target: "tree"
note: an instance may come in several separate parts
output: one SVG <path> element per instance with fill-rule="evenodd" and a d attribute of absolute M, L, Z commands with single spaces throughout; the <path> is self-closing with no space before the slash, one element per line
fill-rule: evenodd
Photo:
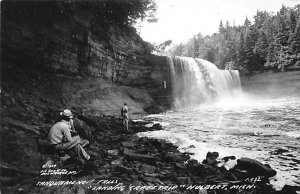
<path fill-rule="evenodd" d="M 145 20 L 145 19 L 151 22 L 157 21 L 157 18 L 155 16 L 156 8 L 156 4 L 154 0 L 105 0 L 91 1 L 69 0 L 64 1 L 57 1 L 59 7 L 64 10 L 68 10 L 68 12 L 75 15 L 79 13 L 84 14 L 91 14 L 98 17 L 96 23 L 116 23 L 119 25 L 124 25 L 131 26 L 136 23 L 138 19 Z"/>
<path fill-rule="evenodd" d="M 269 13 L 265 11 L 257 11 L 256 15 L 254 17 L 254 25 L 259 29 L 261 29 L 263 26 L 265 22 L 269 17 Z"/>
<path fill-rule="evenodd" d="M 199 55 L 199 47 L 198 36 L 194 36 L 192 40 L 193 48 L 193 56 L 191 57 L 197 58 Z"/>
<path fill-rule="evenodd" d="M 209 48 L 204 55 L 203 59 L 204 57 L 204 59 L 213 63 L 215 62 L 215 55 L 216 51 L 212 48 Z"/>
<path fill-rule="evenodd" d="M 256 43 L 255 44 L 254 52 L 257 57 L 258 57 L 259 65 L 260 66 L 263 68 L 265 63 L 266 63 L 268 53 L 268 49 L 269 45 L 268 44 L 268 40 L 266 34 L 264 32 L 260 32 L 259 37 Z"/>
<path fill-rule="evenodd" d="M 297 55 L 300 54 L 300 26 L 299 24 L 296 28 L 291 41 L 291 49 L 292 53 L 297 54 Z"/>
<path fill-rule="evenodd" d="M 253 29 L 249 29 L 249 30 L 246 34 L 244 45 L 245 54 L 244 65 L 245 69 L 247 69 L 251 74 L 255 71 L 258 70 L 257 66 L 258 66 L 257 62 L 257 58 L 255 55 L 254 50 L 256 39 L 256 35 Z"/>
<path fill-rule="evenodd" d="M 165 50 L 166 48 L 167 47 L 171 45 L 172 44 L 172 40 L 167 40 L 157 46 L 157 49 L 160 50 Z"/>
<path fill-rule="evenodd" d="M 196 56 L 201 57 L 215 63 L 220 68 L 224 68 L 224 66 L 230 64 L 244 73 L 253 73 L 257 71 L 262 71 L 266 69 L 283 70 L 287 67 L 299 62 L 300 58 L 300 29 L 300 4 L 291 9 L 284 6 L 275 14 L 264 11 L 257 11 L 252 24 L 248 18 L 245 19 L 244 25 L 240 26 L 230 26 L 228 21 L 224 26 L 222 19 L 220 22 L 219 27 L 219 32 L 215 33 L 211 36 L 207 36 L 203 38 L 192 39 L 187 43 L 182 45 L 184 51 L 182 52 L 184 56 Z"/>
<path fill-rule="evenodd" d="M 290 34 L 294 33 L 296 28 L 297 22 L 295 13 L 292 9 L 291 11 L 290 16 Z"/>
<path fill-rule="evenodd" d="M 273 69 L 271 68 L 273 68 L 277 66 L 276 55 L 275 47 L 275 43 L 273 42 L 272 42 L 269 44 L 267 58 L 267 63 L 266 61 L 265 67 Z"/>
<path fill-rule="evenodd" d="M 248 18 L 247 16 L 244 22 L 244 27 L 248 28 L 249 27 L 251 26 L 251 23 L 249 19 Z"/>
<path fill-rule="evenodd" d="M 219 26 L 219 33 L 223 34 L 221 33 L 223 33 L 225 28 L 224 29 L 223 21 L 221 19 Z"/>

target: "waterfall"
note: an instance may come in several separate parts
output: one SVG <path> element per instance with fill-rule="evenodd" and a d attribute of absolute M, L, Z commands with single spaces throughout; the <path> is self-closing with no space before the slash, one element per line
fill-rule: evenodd
<path fill-rule="evenodd" d="M 174 101 L 175 107 L 184 107 L 197 105 L 203 103 L 210 102 L 219 98 L 225 97 L 231 95 L 235 91 L 241 89 L 239 74 L 238 70 L 220 70 L 212 63 L 208 61 L 201 59 L 197 58 L 181 57 L 176 56 L 172 58 L 168 56 L 168 60 L 170 67 L 172 75 L 172 84 Z"/>

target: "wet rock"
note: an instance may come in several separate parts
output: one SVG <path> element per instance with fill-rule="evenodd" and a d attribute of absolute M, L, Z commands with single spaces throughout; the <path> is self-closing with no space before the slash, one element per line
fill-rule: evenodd
<path fill-rule="evenodd" d="M 159 159 L 155 157 L 150 155 L 146 155 L 134 153 L 134 150 L 126 149 L 124 149 L 124 153 L 123 153 L 126 159 L 130 161 L 139 161 L 149 164 L 155 164 L 156 161 L 159 160 Z"/>
<path fill-rule="evenodd" d="M 187 169 L 187 166 L 183 164 L 179 163 L 175 163 L 174 166 L 174 168 L 179 170 L 183 170 Z"/>
<path fill-rule="evenodd" d="M 244 169 L 242 170 L 247 170 L 248 174 L 251 176 L 260 176 L 271 177 L 276 175 L 277 173 L 276 171 L 269 166 L 265 165 L 261 163 L 256 160 L 248 158 L 241 158 L 237 160 L 237 168 Z"/>
<path fill-rule="evenodd" d="M 185 161 L 189 159 L 189 156 L 188 155 L 184 155 L 178 152 L 166 152 L 163 157 L 164 157 L 167 162 L 181 162 Z"/>
<path fill-rule="evenodd" d="M 107 153 L 109 155 L 117 156 L 119 151 L 116 149 L 112 150 L 108 150 Z"/>
<path fill-rule="evenodd" d="M 217 165 L 217 161 L 215 160 L 219 157 L 219 153 L 217 152 L 208 152 L 206 156 L 206 159 L 202 161 L 204 162 L 201 163 L 213 166 L 216 166 Z"/>
<path fill-rule="evenodd" d="M 118 158 L 118 159 L 111 161 L 111 165 L 119 165 L 123 163 L 122 158 Z"/>
<path fill-rule="evenodd" d="M 3 117 L 5 118 L 1 118 L 1 123 L 4 124 L 17 127 L 19 129 L 26 131 L 31 132 L 35 134 L 40 134 L 39 127 L 37 126 L 28 124 L 14 119 L 7 117 Z"/>
<path fill-rule="evenodd" d="M 164 185 L 164 184 L 160 179 L 151 177 L 141 177 L 141 180 L 148 183 L 150 182 L 151 183 L 158 183 L 162 185 Z"/>
<path fill-rule="evenodd" d="M 85 162 L 84 160 L 78 157 L 71 157 L 65 161 L 64 164 L 64 165 L 68 166 L 69 165 L 74 165 L 79 167 L 82 168 Z"/>
<path fill-rule="evenodd" d="M 156 169 L 156 167 L 154 166 L 149 165 L 145 164 L 142 164 L 140 170 L 143 172 L 150 173 L 154 173 Z"/>
<path fill-rule="evenodd" d="M 213 175 L 213 176 L 221 172 L 218 169 L 218 168 L 203 164 L 199 164 L 197 161 L 191 160 L 188 163 L 187 168 L 189 173 L 194 176 L 203 177 Z"/>
<path fill-rule="evenodd" d="M 152 177 L 160 178 L 164 177 L 162 174 L 158 173 L 144 173 L 145 176 Z"/>
<path fill-rule="evenodd" d="M 39 138 L 37 138 L 36 141 L 37 141 L 38 149 L 42 154 L 50 155 L 54 154 L 54 149 L 51 148 L 51 146 L 49 146 L 48 140 L 43 139 Z"/>
<path fill-rule="evenodd" d="M 97 172 L 95 173 L 99 172 L 98 169 L 99 168 L 97 162 L 95 161 L 88 161 L 84 166 L 84 170 L 92 172 Z"/>
<path fill-rule="evenodd" d="M 237 180 L 246 180 L 244 179 L 249 178 L 249 176 L 247 172 L 248 171 L 238 169 L 236 168 L 232 168 L 234 169 L 230 169 L 229 172 L 235 177 L 236 177 Z"/>
<path fill-rule="evenodd" d="M 281 153 L 289 152 L 289 150 L 285 149 L 279 148 L 271 152 L 271 154 L 276 155 L 283 154 Z"/>
<path fill-rule="evenodd" d="M 137 147 L 137 143 L 133 142 L 122 142 L 121 145 L 127 148 L 133 148 Z"/>
<path fill-rule="evenodd" d="M 194 159 L 191 159 L 187 161 L 188 163 L 188 167 L 191 167 L 196 166 L 200 163 L 198 161 Z"/>
<path fill-rule="evenodd" d="M 86 123 L 87 125 L 92 126 L 97 128 L 98 126 L 97 120 L 89 116 L 88 116 L 81 114 L 79 116 L 78 114 L 78 119 Z"/>
<path fill-rule="evenodd" d="M 177 177 L 177 180 L 178 184 L 182 185 L 191 183 L 191 181 L 190 177 Z"/>
<path fill-rule="evenodd" d="M 284 185 L 284 186 L 281 191 L 278 191 L 277 194 L 297 194 L 296 189 L 292 186 L 288 185 Z"/>
<path fill-rule="evenodd" d="M 93 131 L 95 131 L 95 129 L 89 126 L 83 121 L 76 118 L 74 120 L 74 127 L 78 133 L 81 138 L 87 139 L 91 141 L 92 139 L 93 141 Z"/>
<path fill-rule="evenodd" d="M 229 161 L 230 160 L 234 160 L 237 158 L 234 156 L 225 156 L 227 157 L 223 157 L 222 160 L 224 160 L 225 163 Z"/>
<path fill-rule="evenodd" d="M 123 165 L 119 164 L 118 163 L 116 170 L 120 172 L 121 174 L 125 174 L 123 173 L 128 174 L 129 174 L 133 173 L 133 169 L 131 168 L 129 168 Z"/>
<path fill-rule="evenodd" d="M 9 186 L 17 184 L 19 181 L 20 183 L 21 178 L 20 175 L 16 175 L 16 176 L 5 177 L 1 176 L 0 179 L 1 185 L 4 186 Z"/>
<path fill-rule="evenodd" d="M 188 149 L 192 148 L 196 148 L 195 147 L 194 145 L 190 145 L 189 147 L 188 145 Z"/>
<path fill-rule="evenodd" d="M 146 148 L 138 148 L 140 149 L 136 149 L 136 153 L 143 154 L 148 154 L 149 152 L 150 151 Z"/>
<path fill-rule="evenodd" d="M 146 137 L 141 137 L 138 142 L 140 144 L 148 144 L 149 143 L 149 139 Z"/>

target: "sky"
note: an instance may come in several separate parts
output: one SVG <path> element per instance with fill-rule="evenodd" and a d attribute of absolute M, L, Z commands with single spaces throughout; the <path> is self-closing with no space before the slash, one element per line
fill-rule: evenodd
<path fill-rule="evenodd" d="M 223 20 L 223 24 L 226 24 L 226 21 L 229 21 L 230 25 L 241 25 L 244 23 L 246 16 L 252 22 L 257 10 L 277 13 L 283 5 L 288 7 L 292 7 L 300 3 L 300 0 L 155 0 L 157 4 L 157 10 L 156 15 L 159 21 L 155 23 L 149 23 L 145 22 L 141 24 L 140 35 L 146 41 L 158 44 L 171 39 L 176 44 L 187 41 L 199 32 L 204 36 L 213 34 L 218 32 L 218 28 L 221 20 Z"/>

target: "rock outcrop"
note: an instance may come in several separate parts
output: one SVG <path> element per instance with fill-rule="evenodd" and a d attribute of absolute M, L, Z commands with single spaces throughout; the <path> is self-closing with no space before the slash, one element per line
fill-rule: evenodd
<path fill-rule="evenodd" d="M 1 55 L 2 89 L 11 100 L 19 97 L 14 95 L 29 96 L 28 91 L 35 93 L 35 97 L 42 96 L 46 100 L 57 98 L 60 107 L 65 106 L 73 107 L 77 105 L 106 114 L 119 114 L 119 107 L 126 101 L 135 113 L 143 113 L 146 108 L 153 104 L 159 93 L 159 98 L 169 95 L 170 90 L 163 90 L 163 81 L 170 78 L 170 72 L 164 57 L 151 55 L 152 45 L 142 40 L 133 27 L 112 22 L 106 21 L 104 13 L 99 15 L 94 12 L 88 13 L 81 11 L 72 12 L 72 8 L 64 7 L 58 2 L 53 1 L 41 2 L 32 1 L 28 2 L 6 1 L 1 4 L 2 15 L 1 26 Z M 11 91 L 12 87 L 17 89 Z M 38 93 L 43 90 L 43 94 Z M 34 88 L 38 89 L 33 92 Z"/>

